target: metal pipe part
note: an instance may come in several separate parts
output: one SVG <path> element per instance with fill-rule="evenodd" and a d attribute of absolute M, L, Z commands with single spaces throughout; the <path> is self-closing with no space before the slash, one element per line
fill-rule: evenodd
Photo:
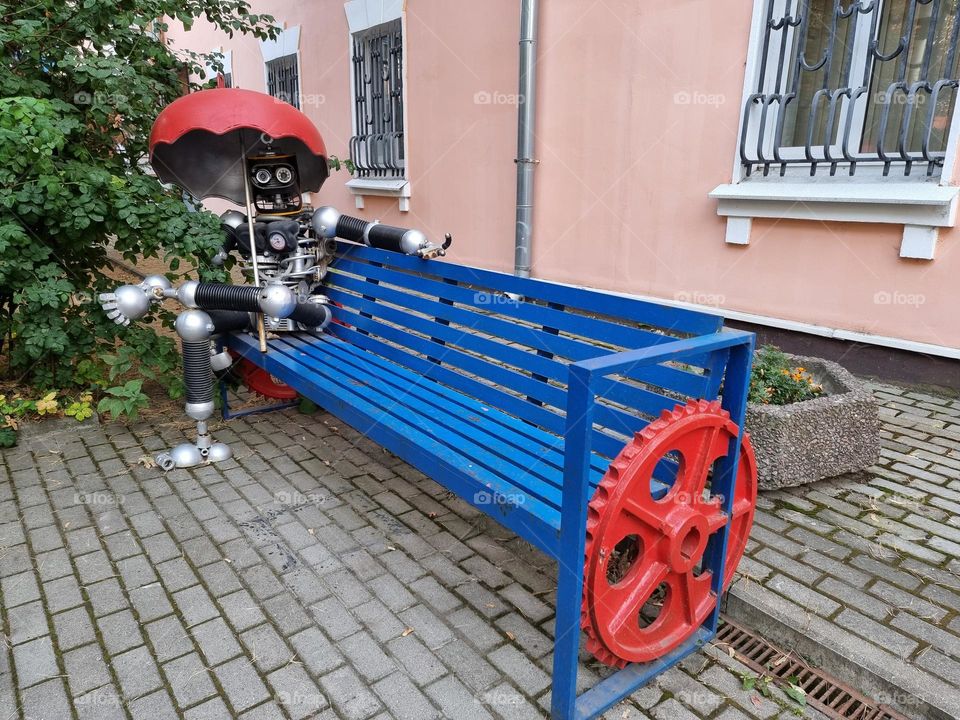
<path fill-rule="evenodd" d="M 537 162 L 534 157 L 537 77 L 536 52 L 538 34 L 539 0 L 521 0 L 521 15 L 518 110 L 517 191 L 515 242 L 515 274 L 521 277 L 529 277 L 531 272 L 531 249 L 533 232 L 534 190 L 534 173 Z"/>
<path fill-rule="evenodd" d="M 241 163 L 243 172 L 246 210 L 249 227 L 250 249 L 254 284 L 260 286 L 259 270 L 255 238 L 255 219 L 250 180 L 243 151 L 242 134 L 241 132 Z M 262 353 L 267 353 L 266 332 L 263 313 L 256 313 L 256 324 L 259 342 L 259 348 Z"/>

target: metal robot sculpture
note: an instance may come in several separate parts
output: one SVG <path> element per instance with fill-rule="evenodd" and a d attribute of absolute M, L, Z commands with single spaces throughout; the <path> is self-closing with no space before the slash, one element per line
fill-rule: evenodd
<path fill-rule="evenodd" d="M 303 202 L 303 192 L 318 192 L 328 175 L 327 152 L 318 130 L 301 111 L 268 95 L 241 89 L 209 89 L 180 98 L 162 111 L 153 125 L 150 141 L 150 162 L 160 181 L 178 185 L 195 198 L 221 197 L 245 208 L 246 212 L 229 210 L 220 217 L 225 240 L 213 263 L 221 266 L 234 251 L 247 285 L 237 285 L 189 281 L 175 287 L 162 275 L 151 275 L 138 285 L 124 285 L 100 296 L 101 307 L 117 324 L 126 325 L 145 316 L 155 304 L 173 298 L 187 309 L 176 318 L 175 328 L 181 340 L 186 396 L 185 413 L 197 422 L 197 437 L 155 457 L 161 469 L 186 468 L 227 459 L 233 454 L 227 445 L 212 440 L 206 423 L 214 411 L 213 372 L 228 369 L 234 360 L 227 352 L 217 352 L 213 340 L 221 333 L 249 330 L 259 333 L 261 351 L 267 352 L 266 332 L 322 332 L 332 319 L 332 309 L 323 291 L 323 280 L 336 250 L 337 238 L 423 258 L 442 256 L 451 241 L 449 234 L 442 245 L 433 244 L 421 231 L 399 228 L 348 216 L 329 206 L 313 209 Z"/>

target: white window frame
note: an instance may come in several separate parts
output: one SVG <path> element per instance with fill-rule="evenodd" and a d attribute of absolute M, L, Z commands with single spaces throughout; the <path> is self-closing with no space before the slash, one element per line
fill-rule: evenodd
<path fill-rule="evenodd" d="M 848 176 L 825 176 L 803 177 L 796 173 L 781 178 L 778 172 L 765 177 L 756 171 L 748 178 L 740 160 L 740 131 L 750 112 L 760 112 L 756 106 L 747 108 L 746 103 L 759 81 L 759 75 L 764 61 L 775 68 L 780 42 L 772 43 L 766 59 L 761 57 L 768 0 L 754 0 L 737 142 L 731 183 L 719 185 L 709 195 L 718 201 L 718 214 L 727 218 L 726 243 L 738 245 L 749 245 L 753 217 L 900 224 L 904 226 L 899 255 L 904 258 L 934 260 L 940 227 L 956 226 L 959 188 L 949 185 L 954 172 L 960 134 L 960 106 L 953 112 L 941 174 L 936 181 L 883 178 L 869 172 Z M 802 157 L 803 148 L 787 148 L 780 154 L 784 157 Z M 862 60 L 866 51 L 864 36 L 855 51 Z M 756 146 L 757 132 L 751 132 L 745 141 Z M 774 81 L 769 72 L 766 78 L 772 89 Z M 791 42 L 796 31 L 792 29 L 786 37 Z M 777 0 L 778 6 L 782 8 L 786 0 Z M 867 34 L 858 32 L 858 39 Z"/>
<path fill-rule="evenodd" d="M 407 76 L 407 28 L 404 7 L 404 0 L 350 0 L 344 4 L 349 31 L 349 46 L 352 57 L 353 39 L 355 35 L 382 24 L 399 19 L 401 23 L 404 56 L 402 80 L 404 97 L 403 108 L 403 127 L 408 129 Z M 345 184 L 354 196 L 356 207 L 363 210 L 365 204 L 365 197 L 372 196 L 394 197 L 398 199 L 398 205 L 401 212 L 409 212 L 412 193 L 409 169 L 409 148 L 408 133 L 404 131 L 404 158 L 408 159 L 403 178 L 353 178 Z M 355 103 L 356 91 L 353 69 L 351 64 L 350 80 L 351 134 L 356 130 L 357 122 Z"/>
<path fill-rule="evenodd" d="M 269 74 L 267 66 L 268 62 L 290 55 L 296 55 L 299 98 L 299 106 L 303 106 L 304 91 L 302 67 L 300 51 L 300 26 L 294 26 L 280 31 L 277 37 L 272 40 L 259 40 L 263 66 L 264 93 L 269 91 Z"/>

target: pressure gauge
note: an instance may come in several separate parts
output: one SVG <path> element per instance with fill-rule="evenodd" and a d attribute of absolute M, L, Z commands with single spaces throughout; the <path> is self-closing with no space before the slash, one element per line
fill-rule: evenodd
<path fill-rule="evenodd" d="M 254 175 L 254 180 L 257 185 L 262 186 L 269 184 L 272 178 L 271 172 L 265 168 L 258 168 Z"/>
<path fill-rule="evenodd" d="M 286 166 L 280 166 L 275 171 L 275 177 L 278 183 L 285 185 L 290 183 L 293 179 L 293 173 L 290 167 Z"/>
<path fill-rule="evenodd" d="M 280 252 L 285 250 L 287 246 L 286 236 L 278 232 L 270 235 L 268 239 L 269 244 L 272 249 L 277 252 Z"/>

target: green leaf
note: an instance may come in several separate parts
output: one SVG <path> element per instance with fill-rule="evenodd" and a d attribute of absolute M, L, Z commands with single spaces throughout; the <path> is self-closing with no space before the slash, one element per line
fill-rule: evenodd
<path fill-rule="evenodd" d="M 806 706 L 806 694 L 805 690 L 797 685 L 790 683 L 783 688 L 785 694 L 801 706 Z"/>

